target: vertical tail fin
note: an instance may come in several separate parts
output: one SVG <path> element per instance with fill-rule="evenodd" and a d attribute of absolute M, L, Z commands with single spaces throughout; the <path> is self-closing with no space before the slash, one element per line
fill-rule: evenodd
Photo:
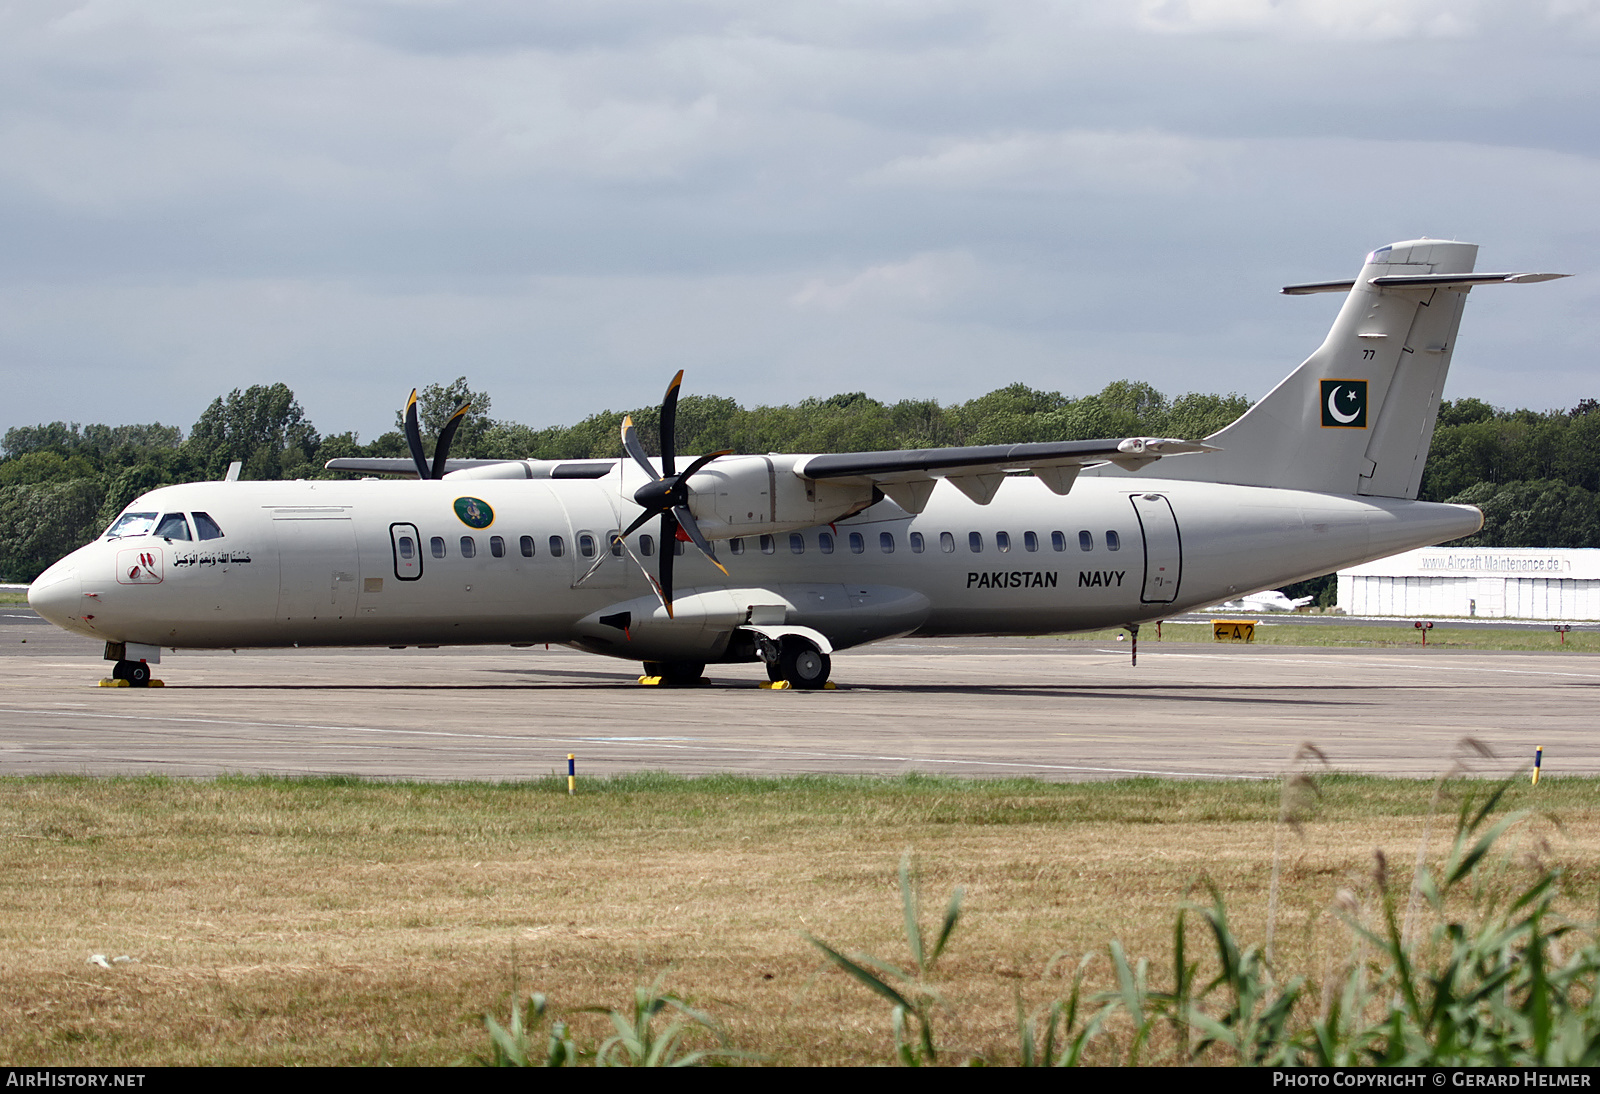
<path fill-rule="evenodd" d="M 1327 339 L 1306 361 L 1239 419 L 1205 440 L 1223 451 L 1162 467 L 1160 476 L 1342 494 L 1414 499 L 1418 492 L 1466 296 L 1473 285 L 1547 280 L 1564 274 L 1474 274 L 1477 245 L 1424 239 L 1394 244 L 1372 252 L 1357 279 L 1286 287 L 1285 294 L 1349 291 Z"/>

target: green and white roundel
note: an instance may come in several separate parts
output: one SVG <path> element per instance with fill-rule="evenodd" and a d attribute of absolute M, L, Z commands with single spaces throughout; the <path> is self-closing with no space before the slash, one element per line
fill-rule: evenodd
<path fill-rule="evenodd" d="M 472 497 L 463 497 L 455 500 L 453 508 L 459 519 L 468 526 L 475 529 L 484 529 L 494 522 L 494 513 L 488 503 L 480 499 Z"/>

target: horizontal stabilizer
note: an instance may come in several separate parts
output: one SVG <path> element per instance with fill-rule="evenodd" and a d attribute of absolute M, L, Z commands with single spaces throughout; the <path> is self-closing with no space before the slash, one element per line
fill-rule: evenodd
<path fill-rule="evenodd" d="M 1368 283 L 1378 288 L 1439 288 L 1464 289 L 1479 285 L 1503 283 L 1510 284 L 1543 282 L 1569 276 L 1565 274 L 1549 273 L 1486 273 L 1482 274 L 1417 274 L 1385 275 L 1371 278 Z"/>
<path fill-rule="evenodd" d="M 1537 283 L 1571 276 L 1566 274 L 1521 272 L 1470 274 L 1443 273 L 1383 275 L 1369 278 L 1366 283 L 1381 289 L 1469 289 L 1478 285 Z M 1349 292 L 1357 283 L 1357 279 L 1346 279 L 1284 286 L 1279 292 L 1286 295 L 1304 295 L 1327 292 Z"/>

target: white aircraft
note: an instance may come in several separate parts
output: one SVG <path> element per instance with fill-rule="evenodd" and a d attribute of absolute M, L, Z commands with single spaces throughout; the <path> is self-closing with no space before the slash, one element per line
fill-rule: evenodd
<path fill-rule="evenodd" d="M 1293 612 L 1304 606 L 1309 605 L 1315 598 L 1311 596 L 1291 599 L 1280 590 L 1258 592 L 1223 603 L 1220 608 L 1224 610 L 1237 610 L 1249 612 Z"/>
<path fill-rule="evenodd" d="M 1466 293 L 1477 285 L 1548 280 L 1560 274 L 1473 274 L 1476 245 L 1422 239 L 1373 251 L 1356 279 L 1285 287 L 1284 293 L 1346 292 L 1345 301 L 1323 346 L 1237 421 L 1200 443 L 1148 437 L 815 456 L 705 454 L 677 472 L 674 379 L 662 409 L 663 457 L 650 459 L 627 421 L 622 460 L 448 460 L 453 421 L 425 461 L 412 404 L 407 411 L 412 460 L 332 460 L 334 469 L 411 474 L 417 481 L 206 482 L 160 488 L 137 499 L 101 537 L 52 566 L 30 588 L 31 606 L 73 633 L 104 639 L 114 677 L 145 685 L 162 649 L 559 643 L 642 663 L 665 683 L 697 682 L 706 663 L 763 662 L 770 678 L 804 688 L 824 685 L 834 651 L 895 636 L 1064 632 L 1144 623 L 1478 530 L 1478 509 L 1415 501 Z"/>

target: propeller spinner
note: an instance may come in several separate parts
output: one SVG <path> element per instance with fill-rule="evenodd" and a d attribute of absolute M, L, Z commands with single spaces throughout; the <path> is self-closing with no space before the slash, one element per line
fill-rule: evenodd
<path fill-rule="evenodd" d="M 633 500 L 645 510 L 629 527 L 616 535 L 612 542 L 621 541 L 632 557 L 632 550 L 626 547 L 626 538 L 656 516 L 660 517 L 659 579 L 649 574 L 642 561 L 633 556 L 650 581 L 670 618 L 673 613 L 673 570 L 677 540 L 692 542 L 724 575 L 728 573 L 701 532 L 688 506 L 689 480 L 713 460 L 733 452 L 730 448 L 701 456 L 680 474 L 676 473 L 676 407 L 683 375 L 681 369 L 669 384 L 662 404 L 660 418 L 662 450 L 660 475 L 648 459 L 630 416 L 625 416 L 621 429 L 621 438 L 626 451 L 652 479 L 634 493 Z M 579 581 L 580 585 L 600 567 L 609 552 L 603 552 Z"/>
<path fill-rule="evenodd" d="M 439 434 L 431 466 L 423 455 L 418 414 L 418 392 L 413 388 L 404 413 L 404 430 L 410 453 L 417 468 L 419 479 L 440 479 L 444 476 L 449 448 L 464 416 L 470 408 L 471 403 L 464 403 L 454 412 Z"/>

